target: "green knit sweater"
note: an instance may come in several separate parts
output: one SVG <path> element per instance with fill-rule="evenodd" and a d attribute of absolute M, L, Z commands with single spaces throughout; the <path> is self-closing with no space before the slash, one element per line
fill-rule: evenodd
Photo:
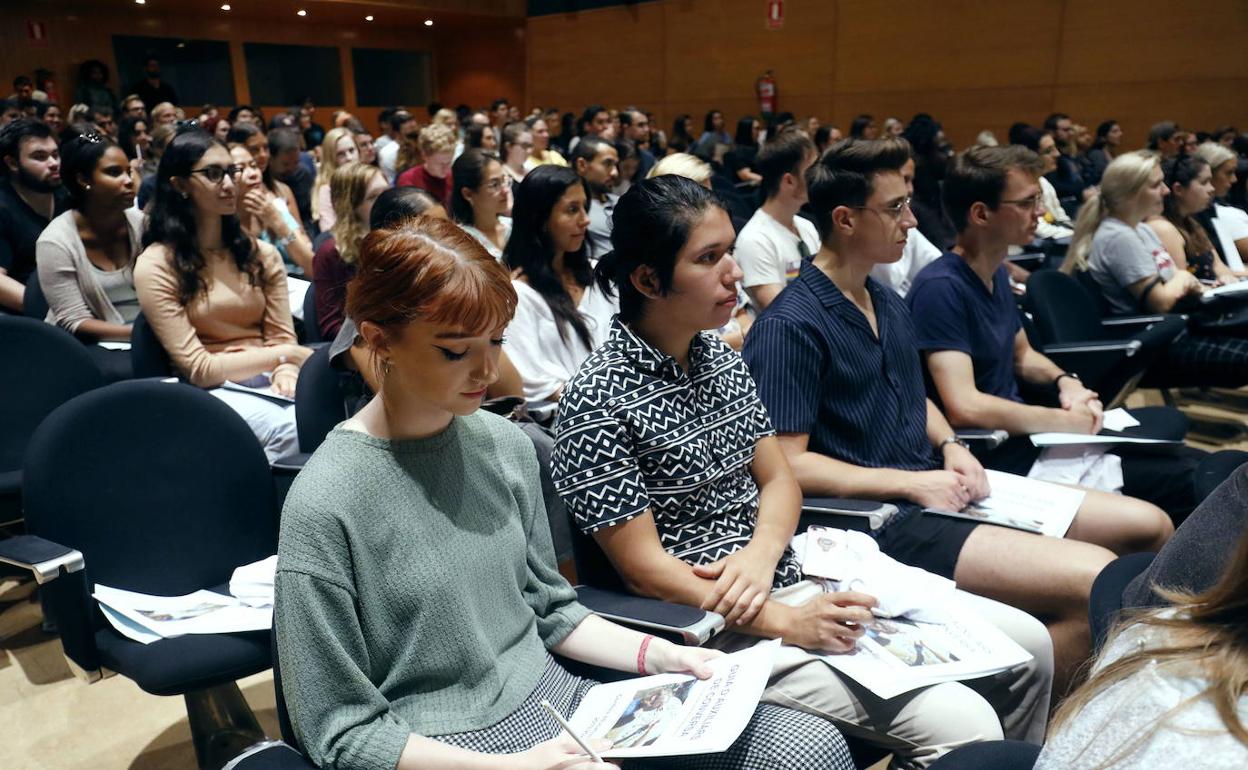
<path fill-rule="evenodd" d="M 455 420 L 445 432 L 424 440 L 387 441 L 342 428 L 334 429 L 297 478 L 286 501 L 281 521 L 275 615 L 284 692 L 297 737 L 318 767 L 394 770 L 409 734 L 439 735 L 489 727 L 513 711 L 534 689 L 544 669 L 545 651 L 562 641 L 588 613 L 556 569 L 534 448 L 523 432 L 503 418 L 481 411 Z"/>

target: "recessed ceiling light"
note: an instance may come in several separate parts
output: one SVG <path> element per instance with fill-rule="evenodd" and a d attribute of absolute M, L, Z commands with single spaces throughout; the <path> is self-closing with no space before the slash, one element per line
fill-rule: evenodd
<path fill-rule="evenodd" d="M 375 20 L 373 15 L 368 15 L 364 18 L 367 22 L 371 22 Z"/>
<path fill-rule="evenodd" d="M 135 0 L 135 3 L 140 5 L 144 5 L 146 2 L 146 0 Z"/>
<path fill-rule="evenodd" d="M 220 7 L 222 11 L 228 11 L 232 10 L 231 5 L 229 4 L 224 4 Z"/>
<path fill-rule="evenodd" d="M 433 26 L 434 23 L 432 19 L 427 19 L 423 22 L 425 26 L 429 27 Z"/>
<path fill-rule="evenodd" d="M 303 9 L 299 9 L 296 14 L 301 17 L 305 17 L 307 15 L 307 11 Z"/>

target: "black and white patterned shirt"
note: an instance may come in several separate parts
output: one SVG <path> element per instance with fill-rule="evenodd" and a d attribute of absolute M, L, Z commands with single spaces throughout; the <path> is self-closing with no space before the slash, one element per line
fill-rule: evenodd
<path fill-rule="evenodd" d="M 608 340 L 588 357 L 561 395 L 552 468 L 554 485 L 580 527 L 587 533 L 618 524 L 651 510 L 663 549 L 689 564 L 704 564 L 719 560 L 749 544 L 755 530 L 760 493 L 751 472 L 757 440 L 775 433 L 742 358 L 711 333 L 701 333 L 691 343 L 688 374 L 670 357 L 641 339 L 616 319 Z M 801 568 L 787 547 L 777 566 L 774 588 L 799 581 Z"/>

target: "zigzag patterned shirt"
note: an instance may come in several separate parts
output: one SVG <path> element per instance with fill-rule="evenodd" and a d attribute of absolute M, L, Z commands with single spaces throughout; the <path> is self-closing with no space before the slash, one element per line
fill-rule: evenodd
<path fill-rule="evenodd" d="M 750 374 L 740 356 L 712 334 L 702 333 L 691 342 L 688 374 L 671 358 L 635 335 L 616 318 L 609 339 L 590 355 L 567 385 L 560 400 L 552 468 L 554 486 L 584 532 L 622 523 L 650 510 L 663 547 L 670 554 L 690 564 L 712 563 L 748 545 L 754 533 L 760 493 L 750 470 L 758 439 L 775 433 Z M 776 569 L 774 588 L 800 581 L 800 568 L 792 551 L 787 548 Z"/>

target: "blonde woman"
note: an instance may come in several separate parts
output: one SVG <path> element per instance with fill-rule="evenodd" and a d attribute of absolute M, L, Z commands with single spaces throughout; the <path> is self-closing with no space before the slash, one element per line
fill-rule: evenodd
<path fill-rule="evenodd" d="M 349 128 L 339 127 L 330 130 L 325 136 L 322 145 L 322 158 L 313 187 L 313 219 L 318 221 L 320 230 L 324 232 L 332 229 L 336 221 L 330 190 L 330 180 L 337 167 L 360 160 L 360 151 L 354 133 Z"/>
<path fill-rule="evenodd" d="M 317 250 L 313 260 L 313 279 L 318 326 L 324 339 L 334 339 L 343 322 L 347 283 L 355 275 L 360 243 L 369 230 L 369 224 L 373 203 L 389 187 L 380 169 L 358 162 L 352 162 L 339 167 L 330 179 L 329 188 L 336 218 L 331 237 L 326 239 Z"/>
<path fill-rule="evenodd" d="M 1138 151 L 1118 155 L 1105 170 L 1099 190 L 1080 209 L 1068 255 L 1062 269 L 1069 274 L 1088 271 L 1114 315 L 1179 312 L 1198 307 L 1198 298 L 1204 287 L 1193 274 L 1178 268 L 1174 259 L 1145 220 L 1163 212 L 1163 199 L 1169 194 L 1157 152 Z M 1238 387 L 1248 382 L 1248 339 L 1216 334 L 1197 325 L 1170 345 L 1161 367 L 1184 385 L 1214 387 Z"/>
<path fill-rule="evenodd" d="M 688 178 L 711 190 L 711 179 L 713 172 L 711 165 L 694 156 L 686 153 L 675 153 L 661 158 L 650 170 L 646 178 L 651 178 L 670 174 Z"/>
<path fill-rule="evenodd" d="M 1248 766 L 1248 560 L 1248 537 L 1241 536 L 1235 556 L 1219 582 L 1208 590 L 1197 594 L 1158 590 L 1173 606 L 1140 614 L 1112 634 L 1088 681 L 1064 701 L 1055 715 L 1047 741 L 1036 766 L 1037 770 L 1168 767 L 1237 768 Z"/>

